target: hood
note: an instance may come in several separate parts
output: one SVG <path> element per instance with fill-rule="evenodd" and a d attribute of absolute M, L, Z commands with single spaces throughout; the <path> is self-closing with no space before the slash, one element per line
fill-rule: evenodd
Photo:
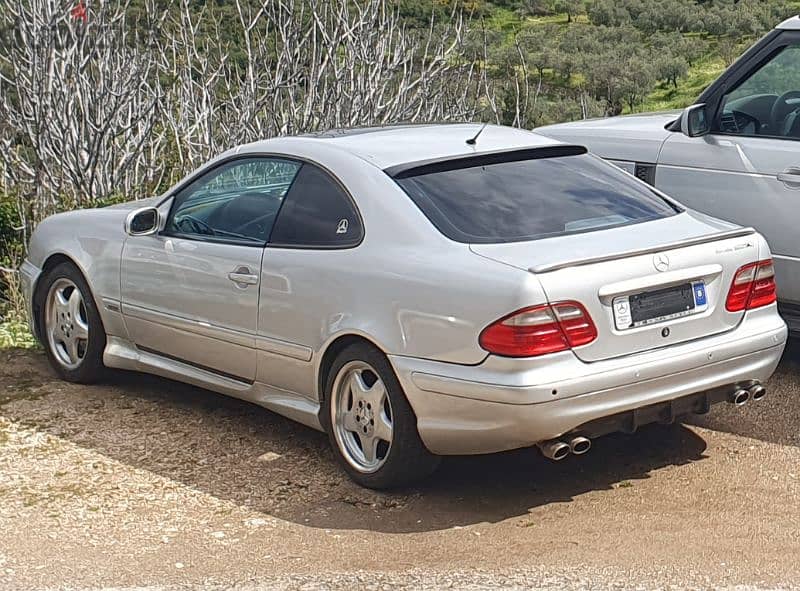
<path fill-rule="evenodd" d="M 148 206 L 157 205 L 160 198 L 160 195 L 148 198 L 126 202 L 108 206 L 102 209 L 113 210 L 123 210 L 128 211 Z"/>
<path fill-rule="evenodd" d="M 677 119 L 681 111 L 662 112 L 593 119 L 553 125 L 536 128 L 535 132 L 564 142 L 586 146 L 592 152 L 604 158 L 656 164 L 661 146 L 670 134 L 674 133 L 666 129 L 666 125 Z"/>

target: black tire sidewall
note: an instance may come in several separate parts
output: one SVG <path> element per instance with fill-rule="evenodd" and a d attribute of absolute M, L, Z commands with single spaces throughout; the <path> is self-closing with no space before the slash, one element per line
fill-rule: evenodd
<path fill-rule="evenodd" d="M 330 442 L 338 461 L 353 480 L 363 486 L 376 489 L 394 488 L 412 483 L 431 474 L 439 464 L 439 458 L 428 451 L 421 440 L 417 428 L 417 418 L 407 399 L 390 363 L 382 352 L 364 343 L 356 343 L 345 348 L 335 359 L 326 377 L 324 395 L 320 420 L 328 435 Z M 376 372 L 385 385 L 392 409 L 393 441 L 386 461 L 377 471 L 370 473 L 360 472 L 351 465 L 344 456 L 334 435 L 331 420 L 331 406 L 333 402 L 333 385 L 342 368 L 351 361 L 363 361 L 370 365 Z"/>
<path fill-rule="evenodd" d="M 36 296 L 38 309 L 37 326 L 39 337 L 49 361 L 60 377 L 68 381 L 80 383 L 92 383 L 102 378 L 104 367 L 102 358 L 106 343 L 106 337 L 105 330 L 91 291 L 84 277 L 78 268 L 72 263 L 64 262 L 47 271 L 40 281 Z M 62 278 L 68 279 L 74 283 L 81 293 L 89 324 L 89 335 L 86 353 L 80 365 L 73 369 L 66 368 L 57 360 L 51 348 L 47 334 L 46 311 L 46 299 L 53 283 Z"/>

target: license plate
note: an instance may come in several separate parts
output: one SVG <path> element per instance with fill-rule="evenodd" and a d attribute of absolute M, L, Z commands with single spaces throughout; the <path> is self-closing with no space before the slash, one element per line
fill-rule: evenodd
<path fill-rule="evenodd" d="M 702 280 L 662 289 L 614 298 L 612 303 L 615 325 L 618 330 L 623 330 L 657 323 L 702 312 L 708 308 L 706 288 Z"/>

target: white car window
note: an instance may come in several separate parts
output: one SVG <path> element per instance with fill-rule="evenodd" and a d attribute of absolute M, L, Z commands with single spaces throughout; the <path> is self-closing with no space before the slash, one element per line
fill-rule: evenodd
<path fill-rule="evenodd" d="M 753 136 L 757 135 L 795 139 L 800 139 L 800 46 L 788 46 L 781 49 L 732 90 L 723 97 L 723 106 L 717 122 L 718 131 L 730 134 Z"/>

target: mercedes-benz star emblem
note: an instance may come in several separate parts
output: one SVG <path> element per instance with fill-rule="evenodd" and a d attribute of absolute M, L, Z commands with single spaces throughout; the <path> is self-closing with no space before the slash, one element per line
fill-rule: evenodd
<path fill-rule="evenodd" d="M 669 270 L 670 262 L 669 258 L 666 254 L 660 253 L 653 256 L 653 264 L 657 271 L 662 272 Z"/>

